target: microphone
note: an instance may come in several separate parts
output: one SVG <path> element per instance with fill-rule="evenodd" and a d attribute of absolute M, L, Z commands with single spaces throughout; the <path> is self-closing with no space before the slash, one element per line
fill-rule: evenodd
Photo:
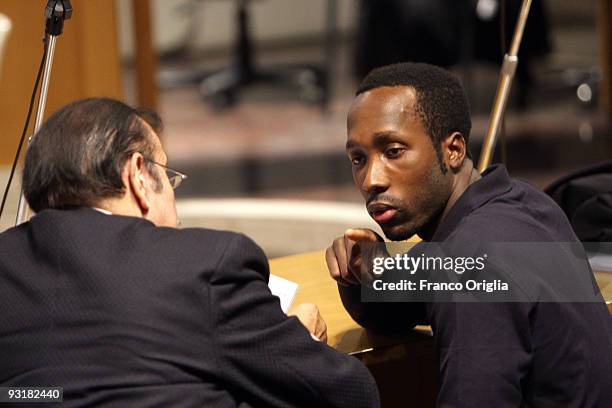
<path fill-rule="evenodd" d="M 46 22 L 45 33 L 52 36 L 58 36 L 62 34 L 65 20 L 67 20 L 71 18 L 73 10 L 70 0 L 49 0 L 45 9 L 45 14 Z"/>

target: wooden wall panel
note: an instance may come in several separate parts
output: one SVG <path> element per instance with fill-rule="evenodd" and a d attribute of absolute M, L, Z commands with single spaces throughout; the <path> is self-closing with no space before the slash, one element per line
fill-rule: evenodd
<path fill-rule="evenodd" d="M 66 22 L 63 34 L 58 38 L 50 85 L 45 118 L 64 104 L 80 98 L 95 96 L 106 96 L 122 99 L 123 94 L 116 24 L 115 0 L 71 0 L 74 10 L 72 18 Z M 4 61 L 0 79 L 0 165 L 6 165 L 12 161 L 25 118 L 30 97 L 42 52 L 42 39 L 44 35 L 44 10 L 47 0 L 1 0 L 0 5 L 0 12 L 9 16 L 13 23 L 13 30 L 6 46 Z M 34 120 L 33 114 L 31 126 Z"/>

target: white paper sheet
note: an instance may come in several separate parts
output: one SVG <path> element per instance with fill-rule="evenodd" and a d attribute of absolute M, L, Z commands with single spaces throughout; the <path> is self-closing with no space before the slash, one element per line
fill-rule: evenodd
<path fill-rule="evenodd" d="M 281 305 L 282 310 L 286 313 L 292 304 L 298 289 L 299 285 L 296 283 L 278 276 L 270 274 L 269 283 L 268 285 L 273 295 L 279 297 Z"/>
<path fill-rule="evenodd" d="M 612 255 L 605 254 L 601 254 L 588 254 L 590 265 L 591 263 L 591 268 L 595 271 L 608 272 L 612 272 Z"/>

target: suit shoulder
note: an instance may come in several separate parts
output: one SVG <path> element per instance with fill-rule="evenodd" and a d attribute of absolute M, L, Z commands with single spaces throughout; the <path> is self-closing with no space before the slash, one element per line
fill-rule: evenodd
<path fill-rule="evenodd" d="M 453 234 L 454 238 L 472 238 L 476 235 L 480 241 L 532 241 L 567 241 L 572 242 L 576 240 L 575 236 L 564 213 L 549 197 L 524 182 L 523 187 L 520 194 L 512 194 L 495 199 L 474 210 L 463 218 Z"/>
<path fill-rule="evenodd" d="M 507 211 L 503 208 L 499 208 L 499 211 L 474 212 L 463 218 L 460 223 L 458 228 L 452 233 L 451 239 L 461 241 L 470 241 L 476 238 L 480 241 L 484 242 L 551 241 L 551 236 L 548 226 L 544 225 L 538 220 L 528 216 L 512 211 Z"/>
<path fill-rule="evenodd" d="M 199 240 L 217 240 L 227 242 L 235 239 L 243 234 L 234 232 L 221 230 L 217 230 L 205 228 L 179 228 L 155 227 L 155 230 L 159 233 L 173 239 L 188 240 L 194 239 Z"/>
<path fill-rule="evenodd" d="M 243 234 L 229 231 L 206 229 L 208 228 L 186 228 L 182 229 L 159 227 L 155 227 L 153 234 L 157 242 L 163 245 L 168 245 L 174 248 L 180 247 L 183 253 L 187 252 L 193 255 L 200 256 L 204 255 L 208 258 L 223 257 L 227 252 L 236 253 L 252 253 L 263 256 L 263 252 L 259 246 L 251 239 Z"/>
<path fill-rule="evenodd" d="M 184 241 L 191 241 L 191 240 L 227 243 L 231 243 L 238 246 L 243 245 L 248 246 L 252 245 L 257 246 L 254 241 L 242 233 L 223 230 L 217 230 L 205 228 L 182 228 L 184 229 L 158 227 L 157 230 L 159 230 L 161 234 L 168 234 L 168 238 L 176 239 Z"/>

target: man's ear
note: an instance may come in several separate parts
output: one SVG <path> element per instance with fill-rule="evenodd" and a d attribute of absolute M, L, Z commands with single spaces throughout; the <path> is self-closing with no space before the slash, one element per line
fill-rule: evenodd
<path fill-rule="evenodd" d="M 442 144 L 442 148 L 446 162 L 452 171 L 458 171 L 462 166 L 467 154 L 467 148 L 465 140 L 463 136 L 460 132 L 453 132 L 445 138 Z"/>
<path fill-rule="evenodd" d="M 145 215 L 149 212 L 150 204 L 148 200 L 149 186 L 145 172 L 145 161 L 144 156 L 140 153 L 137 152 L 132 154 L 126 163 L 124 171 L 126 171 L 128 180 L 127 181 L 128 193 L 131 193 L 133 199 L 139 207 L 143 215 Z"/>

